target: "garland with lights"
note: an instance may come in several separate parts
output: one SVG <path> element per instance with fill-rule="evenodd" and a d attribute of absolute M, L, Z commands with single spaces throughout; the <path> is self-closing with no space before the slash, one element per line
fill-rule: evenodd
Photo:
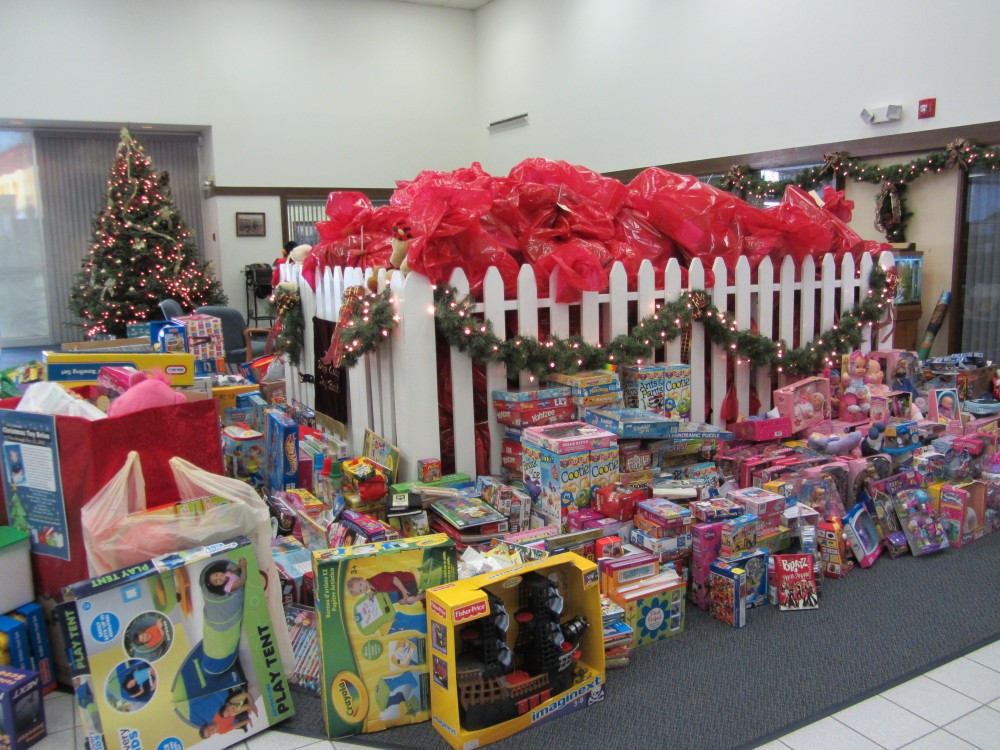
<path fill-rule="evenodd" d="M 837 174 L 858 182 L 880 185 L 880 191 L 875 199 L 876 209 L 875 227 L 891 242 L 905 242 L 906 221 L 913 215 L 905 206 L 905 187 L 927 173 L 937 173 L 956 167 L 966 170 L 976 166 L 995 171 L 1000 170 L 1000 148 L 975 146 L 966 139 L 956 139 L 948 144 L 944 151 L 934 152 L 906 163 L 881 166 L 855 159 L 842 152 L 830 152 L 824 155 L 824 164 L 803 171 L 794 178 L 775 182 L 766 182 L 755 176 L 749 165 L 735 165 L 730 168 L 720 187 L 731 192 L 744 191 L 744 195 L 764 199 L 780 198 L 787 186 L 794 185 L 808 191 L 819 187 L 832 176 Z"/>
<path fill-rule="evenodd" d="M 692 322 L 703 322 L 707 341 L 725 347 L 740 360 L 790 374 L 811 374 L 839 362 L 839 356 L 860 346 L 864 324 L 878 324 L 891 309 L 898 282 L 894 268 L 886 272 L 876 265 L 871 270 L 868 296 L 813 341 L 793 349 L 786 344 L 739 327 L 736 320 L 713 305 L 706 290 L 691 290 L 673 302 L 657 305 L 656 312 L 636 324 L 629 334 L 618 336 L 603 347 L 589 343 L 577 335 L 564 339 L 553 335 L 544 340 L 522 336 L 502 341 L 495 333 L 491 322 L 478 319 L 474 303 L 468 296 L 460 298 L 453 286 L 436 287 L 434 312 L 439 332 L 447 342 L 481 364 L 503 364 L 511 375 L 525 370 L 540 379 L 548 372 L 568 373 L 653 360 L 656 348 L 681 336 Z M 398 322 L 388 290 L 378 295 L 368 295 L 342 318 L 343 364 L 350 367 L 386 338 Z M 330 352 L 338 345 L 336 335 Z"/>
<path fill-rule="evenodd" d="M 279 285 L 275 292 L 269 299 L 272 311 L 277 318 L 269 333 L 267 349 L 281 355 L 287 355 L 291 364 L 300 363 L 304 345 L 305 324 L 300 295 L 294 285 L 290 288 Z"/>

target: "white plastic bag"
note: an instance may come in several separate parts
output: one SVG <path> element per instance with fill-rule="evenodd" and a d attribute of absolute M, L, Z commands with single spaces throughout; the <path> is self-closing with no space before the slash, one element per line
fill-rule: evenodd
<path fill-rule="evenodd" d="M 63 416 L 79 417 L 91 420 L 106 419 L 107 415 L 95 406 L 84 400 L 70 393 L 58 383 L 46 381 L 30 384 L 16 407 L 17 411 Z"/>
<path fill-rule="evenodd" d="M 277 572 L 271 552 L 271 532 L 269 511 L 260 496 L 246 483 L 206 471 L 183 459 L 173 457 L 169 463 L 181 497 L 186 499 L 218 495 L 230 502 L 207 509 L 201 515 L 177 515 L 171 506 L 146 512 L 145 486 L 138 452 L 129 452 L 124 467 L 80 511 L 90 576 L 97 576 L 159 556 L 230 539 L 242 534 L 251 539 L 260 570 L 264 575 L 268 608 L 271 614 L 280 654 L 287 671 L 295 666 L 287 628 L 283 627 L 284 618 Z"/>

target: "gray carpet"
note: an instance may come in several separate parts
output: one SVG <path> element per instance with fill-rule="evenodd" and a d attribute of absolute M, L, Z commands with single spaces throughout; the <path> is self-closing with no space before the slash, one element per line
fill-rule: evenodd
<path fill-rule="evenodd" d="M 747 627 L 735 631 L 689 605 L 685 632 L 676 638 L 639 648 L 628 668 L 608 673 L 608 694 L 604 702 L 490 745 L 497 750 L 556 747 L 583 750 L 622 747 L 668 747 L 672 750 L 754 747 L 1000 638 L 1000 601 L 993 575 L 1000 563 L 1000 532 L 967 547 L 920 558 L 907 556 L 892 560 L 883 555 L 870 570 L 855 569 L 843 580 L 825 579 L 819 610 L 782 613 L 771 607 L 751 610 Z M 427 722 L 351 738 L 351 742 L 379 747 L 447 749 L 446 743 Z M 281 729 L 322 737 L 318 699 L 297 701 L 299 715 Z"/>

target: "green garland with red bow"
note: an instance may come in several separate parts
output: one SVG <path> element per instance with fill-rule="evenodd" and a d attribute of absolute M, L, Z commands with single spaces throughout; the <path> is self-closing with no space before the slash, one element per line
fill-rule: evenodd
<path fill-rule="evenodd" d="M 510 375 L 525 371 L 540 379 L 550 372 L 569 373 L 618 365 L 653 361 L 657 349 L 681 336 L 692 322 L 703 322 L 707 341 L 726 348 L 733 355 L 752 364 L 795 375 L 812 374 L 839 363 L 839 356 L 860 347 L 865 324 L 878 325 L 890 312 L 898 281 L 894 268 L 886 272 L 876 265 L 869 276 L 869 293 L 855 308 L 842 314 L 835 325 L 798 349 L 740 327 L 734 317 L 712 305 L 706 290 L 690 290 L 675 301 L 658 305 L 655 312 L 637 323 L 628 334 L 619 336 L 603 346 L 594 345 L 577 336 L 562 338 L 553 335 L 542 340 L 524 335 L 500 340 L 489 321 L 483 321 L 475 311 L 475 302 L 448 285 L 439 285 L 435 291 L 434 312 L 439 333 L 449 343 L 480 364 L 503 364 Z M 398 322 L 388 290 L 376 295 L 359 290 L 364 299 L 341 322 L 347 342 L 338 360 L 349 368 L 386 339 Z"/>
<path fill-rule="evenodd" d="M 875 227 L 891 242 L 905 242 L 906 221 L 912 216 L 905 203 L 906 186 L 926 174 L 937 173 L 956 167 L 966 170 L 975 167 L 996 171 L 1000 170 L 1000 148 L 989 146 L 977 146 L 962 138 L 949 142 L 944 151 L 934 152 L 909 162 L 882 166 L 852 158 L 844 152 L 830 152 L 824 155 L 824 164 L 804 170 L 791 179 L 767 183 L 748 165 L 735 165 L 730 168 L 720 187 L 731 192 L 742 191 L 744 197 L 754 197 L 760 199 L 780 199 L 787 186 L 794 185 L 808 191 L 816 189 L 836 174 L 852 180 L 881 186 L 876 199 Z"/>

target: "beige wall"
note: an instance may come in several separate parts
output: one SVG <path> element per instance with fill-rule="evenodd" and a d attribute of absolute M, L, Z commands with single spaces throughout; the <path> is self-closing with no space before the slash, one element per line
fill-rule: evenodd
<path fill-rule="evenodd" d="M 952 270 L 955 248 L 956 211 L 960 176 L 957 168 L 936 174 L 926 174 L 907 187 L 906 204 L 912 215 L 907 225 L 906 240 L 916 244 L 916 249 L 924 253 L 924 267 L 922 297 L 922 314 L 918 327 L 918 342 L 923 336 L 928 321 L 942 291 L 952 289 Z M 874 227 L 875 209 L 875 198 L 879 191 L 878 186 L 851 182 L 846 187 L 846 197 L 856 202 L 851 227 L 865 239 L 884 241 L 883 235 Z M 932 356 L 945 355 L 960 344 L 948 342 L 948 330 L 951 317 L 955 312 L 954 299 L 932 349 Z M 908 162 L 916 156 L 910 154 L 878 161 L 882 164 L 899 164 Z"/>

